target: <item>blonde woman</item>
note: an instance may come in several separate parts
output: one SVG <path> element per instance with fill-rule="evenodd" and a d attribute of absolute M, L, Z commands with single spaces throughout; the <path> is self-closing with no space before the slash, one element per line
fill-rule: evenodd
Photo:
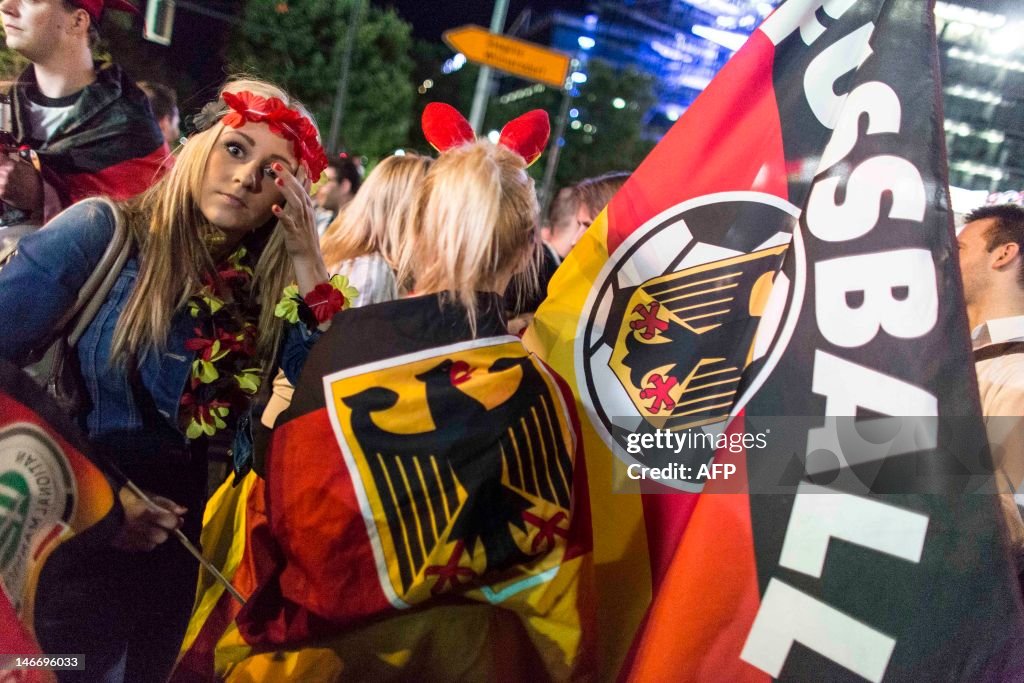
<path fill-rule="evenodd" d="M 0 356 L 18 362 L 50 334 L 109 244 L 118 212 L 129 229 L 133 252 L 76 350 L 90 405 L 79 417 L 94 450 L 151 493 L 161 509 L 149 509 L 123 487 L 119 494 L 125 517 L 114 548 L 65 547 L 46 565 L 35 613 L 36 630 L 47 653 L 82 653 L 87 670 L 67 675 L 91 681 L 163 681 L 171 669 L 191 610 L 197 564 L 177 542 L 166 542 L 175 527 L 197 539 L 205 501 L 207 437 L 232 429 L 278 357 L 299 358 L 315 334 L 301 324 L 287 325 L 273 316 L 284 287 L 293 281 L 317 320 L 333 313 L 327 275 L 319 251 L 308 187 L 326 161 L 309 112 L 285 92 L 263 81 L 241 80 L 229 83 L 198 119 L 200 130 L 183 146 L 174 168 L 146 193 L 118 207 L 96 199 L 77 204 L 21 243 L 17 256 L 0 272 Z"/>
<path fill-rule="evenodd" d="M 329 264 L 332 271 L 347 275 L 349 283 L 359 292 L 352 305 L 364 306 L 398 297 L 398 288 L 395 283 L 394 272 L 398 264 L 398 250 L 401 245 L 401 233 L 414 194 L 430 166 L 430 158 L 414 154 L 408 154 L 400 157 L 389 157 L 376 166 L 355 197 L 330 225 L 321 240 L 321 249 L 324 253 L 324 262 Z"/>
<path fill-rule="evenodd" d="M 321 240 L 324 262 L 329 265 L 329 270 L 346 276 L 355 293 L 351 306 L 362 306 L 394 300 L 399 294 L 395 273 L 402 233 L 415 190 L 422 182 L 431 160 L 427 157 L 414 154 L 385 158 L 372 172 L 356 196 L 330 225 Z M 281 412 L 289 406 L 294 389 L 292 384 L 282 371 L 274 380 L 272 393 L 259 421 L 267 428 L 272 428 Z M 247 467 L 243 462 L 235 466 L 240 471 Z"/>
<path fill-rule="evenodd" d="M 416 191 L 403 238 L 399 272 L 416 282 L 410 297 L 341 312 L 310 354 L 289 410 L 278 420 L 267 461 L 267 533 L 254 538 L 253 557 L 275 557 L 278 563 L 253 579 L 257 587 L 238 621 L 239 632 L 255 653 L 271 651 L 292 670 L 317 671 L 326 681 L 352 674 L 359 680 L 567 680 L 588 675 L 585 604 L 589 522 L 573 399 L 562 381 L 506 331 L 501 297 L 511 280 L 535 264 L 538 207 L 533 184 L 525 169 L 545 145 L 548 117 L 538 110 L 506 125 L 498 144 L 474 139 L 467 122 L 449 107 L 429 105 L 424 126 L 428 139 L 442 152 Z M 270 654 L 233 659 L 247 650 L 225 640 L 218 673 L 230 680 L 248 680 L 270 662 Z M 316 652 L 301 646 L 316 641 Z"/>
<path fill-rule="evenodd" d="M 362 306 L 391 300 L 397 297 L 398 293 L 394 272 L 398 264 L 398 252 L 406 217 L 414 192 L 423 180 L 431 161 L 429 157 L 408 153 L 402 156 L 389 157 L 380 162 L 363 184 L 359 193 L 341 212 L 328 228 L 321 240 L 324 262 L 329 265 L 331 271 L 346 275 L 350 283 L 358 292 L 353 305 Z"/>

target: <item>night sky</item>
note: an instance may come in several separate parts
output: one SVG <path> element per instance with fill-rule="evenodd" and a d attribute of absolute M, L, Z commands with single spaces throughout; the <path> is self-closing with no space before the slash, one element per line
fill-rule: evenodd
<path fill-rule="evenodd" d="M 477 24 L 485 27 L 489 26 L 494 4 L 488 0 L 371 0 L 374 4 L 384 7 L 394 7 L 400 16 L 413 25 L 414 36 L 428 40 L 440 40 L 442 31 L 465 24 Z M 575 12 L 582 12 L 588 4 L 587 0 L 510 0 L 505 28 L 509 28 L 522 11 L 528 7 L 532 9 L 535 21 L 552 9 L 562 9 Z"/>

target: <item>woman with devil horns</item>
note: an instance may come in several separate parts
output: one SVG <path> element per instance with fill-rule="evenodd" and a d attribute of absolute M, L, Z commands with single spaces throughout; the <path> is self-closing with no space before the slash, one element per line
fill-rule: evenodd
<path fill-rule="evenodd" d="M 88 400 L 78 416 L 95 454 L 124 482 L 129 479 L 149 494 L 150 504 L 123 485 L 118 495 L 125 515 L 112 547 L 97 549 L 65 543 L 43 569 L 35 610 L 35 627 L 46 652 L 82 654 L 86 670 L 61 673 L 61 680 L 116 681 L 163 681 L 173 665 L 191 609 L 198 564 L 171 535 L 179 528 L 194 542 L 198 537 L 206 494 L 206 450 L 209 437 L 232 430 L 280 356 L 300 358 L 318 333 L 317 327 L 345 304 L 336 282 L 330 282 L 319 251 L 308 187 L 326 165 L 316 126 L 303 106 L 278 87 L 252 79 L 229 82 L 197 118 L 197 131 L 184 146 L 173 169 L 141 197 L 119 204 L 94 199 L 72 206 L 42 230 L 21 242 L 18 255 L 0 272 L 0 357 L 21 362 L 55 330 L 122 225 L 131 251 L 114 284 L 74 350 Z M 302 322 L 291 324 L 275 318 L 275 306 L 299 310 Z"/>
<path fill-rule="evenodd" d="M 497 144 L 475 138 L 468 123 L 451 107 L 434 103 L 425 108 L 423 124 L 427 139 L 441 152 L 413 197 L 399 263 L 399 278 L 415 283 L 408 298 L 342 311 L 309 354 L 290 408 L 278 418 L 266 463 L 266 533 L 253 534 L 252 557 L 276 557 L 277 567 L 254 578 L 255 590 L 238 619 L 238 635 L 229 634 L 218 643 L 218 674 L 228 680 L 262 680 L 275 671 L 313 671 L 324 680 L 505 680 L 586 678 L 592 671 L 588 617 L 589 513 L 575 405 L 565 383 L 505 330 L 502 295 L 512 279 L 529 277 L 537 258 L 537 198 L 526 166 L 538 157 L 548 138 L 548 115 L 535 110 L 505 125 Z"/>

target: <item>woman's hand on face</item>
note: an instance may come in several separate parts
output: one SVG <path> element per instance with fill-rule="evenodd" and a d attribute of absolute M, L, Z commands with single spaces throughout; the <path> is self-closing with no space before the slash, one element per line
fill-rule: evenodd
<path fill-rule="evenodd" d="M 291 258 L 307 258 L 319 253 L 318 239 L 315 223 L 315 215 L 313 202 L 308 190 L 309 185 L 304 165 L 300 167 L 295 175 L 281 163 L 276 162 L 271 166 L 276 176 L 274 181 L 282 195 L 283 202 L 272 205 L 272 211 L 279 220 L 284 229 L 285 244 Z"/>
<path fill-rule="evenodd" d="M 151 551 L 158 545 L 166 541 L 174 531 L 182 526 L 184 521 L 182 516 L 186 513 L 187 509 L 164 497 L 151 495 L 150 499 L 157 507 L 150 506 L 126 487 L 122 487 L 117 493 L 124 512 L 124 522 L 112 542 L 113 546 L 121 550 L 130 551 Z"/>
<path fill-rule="evenodd" d="M 295 175 L 281 163 L 274 163 L 272 168 L 276 175 L 275 183 L 283 195 L 284 206 L 276 204 L 272 207 L 273 213 L 279 220 L 284 232 L 285 245 L 294 267 L 297 281 L 301 294 L 306 294 L 318 284 L 327 280 L 328 275 L 321 256 L 319 246 L 319 238 L 316 228 L 313 200 L 309 193 L 311 182 L 303 165 Z"/>

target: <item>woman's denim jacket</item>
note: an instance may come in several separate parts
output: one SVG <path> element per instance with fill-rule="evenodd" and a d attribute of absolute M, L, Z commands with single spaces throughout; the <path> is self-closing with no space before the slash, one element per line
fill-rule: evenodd
<path fill-rule="evenodd" d="M 17 364 L 24 364 L 29 353 L 50 335 L 60 318 L 73 306 L 80 289 L 105 252 L 114 232 L 113 217 L 107 204 L 86 200 L 69 208 L 37 232 L 21 240 L 17 254 L 0 272 L 0 356 Z M 106 299 L 76 347 L 91 407 L 83 422 L 91 439 L 168 426 L 180 433 L 178 415 L 180 401 L 196 352 L 186 350 L 184 341 L 193 336 L 194 321 L 184 307 L 173 316 L 166 344 L 162 350 L 152 349 L 138 359 L 138 381 L 152 400 L 152 408 L 167 421 L 165 425 L 155 425 L 146 420 L 123 362 L 111 362 L 110 353 L 115 327 L 134 287 L 138 273 L 138 258 L 134 255 L 129 258 Z M 287 326 L 280 363 L 293 382 L 318 334 L 310 335 L 302 324 Z"/>

